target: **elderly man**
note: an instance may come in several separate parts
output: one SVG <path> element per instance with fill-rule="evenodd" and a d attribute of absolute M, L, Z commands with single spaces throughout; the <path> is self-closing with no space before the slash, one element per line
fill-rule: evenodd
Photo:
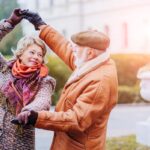
<path fill-rule="evenodd" d="M 37 113 L 32 111 L 29 114 L 28 123 L 35 125 L 35 127 L 45 129 L 56 131 L 55 132 L 51 149 L 54 150 L 105 150 L 106 129 L 109 116 L 112 109 L 115 105 L 117 101 L 117 88 L 118 84 L 117 79 L 117 74 L 115 64 L 109 57 L 109 55 L 106 50 L 109 45 L 109 38 L 101 32 L 95 31 L 88 31 L 82 32 L 75 34 L 71 37 L 72 43 L 70 42 L 57 31 L 52 27 L 46 24 L 41 18 L 38 14 L 28 11 L 24 14 L 24 18 L 30 21 L 34 25 L 36 29 L 41 29 L 40 37 L 74 72 L 73 73 L 64 87 L 58 103 L 57 103 L 55 112 L 43 111 Z M 19 115 L 18 118 L 20 122 L 24 122 L 26 117 Z"/>

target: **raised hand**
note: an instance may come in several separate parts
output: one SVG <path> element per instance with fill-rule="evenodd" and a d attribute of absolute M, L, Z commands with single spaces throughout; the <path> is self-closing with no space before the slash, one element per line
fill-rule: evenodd
<path fill-rule="evenodd" d="M 26 19 L 31 23 L 33 24 L 36 30 L 39 30 L 39 26 L 42 25 L 46 25 L 46 24 L 42 19 L 39 14 L 28 10 L 24 11 L 22 14 L 24 19 Z"/>
<path fill-rule="evenodd" d="M 20 14 L 25 11 L 21 11 L 21 9 L 17 8 L 15 9 L 14 9 L 12 13 L 8 19 L 5 20 L 8 22 L 13 26 L 17 25 L 23 18 L 24 17 Z"/>

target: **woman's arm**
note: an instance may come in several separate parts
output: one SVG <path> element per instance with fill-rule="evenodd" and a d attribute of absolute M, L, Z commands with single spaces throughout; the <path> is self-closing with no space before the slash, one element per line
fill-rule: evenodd
<path fill-rule="evenodd" d="M 46 77 L 41 84 L 40 88 L 35 97 L 33 101 L 22 109 L 22 113 L 23 111 L 34 110 L 34 111 L 49 110 L 50 108 L 51 102 L 51 98 L 55 88 L 55 84 L 56 84 L 54 79 L 51 77 Z"/>
<path fill-rule="evenodd" d="M 14 27 L 8 22 L 6 20 L 2 20 L 1 22 L 0 20 L 0 42 L 4 36 L 13 30 Z"/>
<path fill-rule="evenodd" d="M 24 12 L 20 10 L 22 9 L 14 9 L 14 10 L 8 19 L 1 20 L 0 23 L 0 42 L 4 36 L 13 30 L 13 29 L 22 19 L 21 13 Z"/>

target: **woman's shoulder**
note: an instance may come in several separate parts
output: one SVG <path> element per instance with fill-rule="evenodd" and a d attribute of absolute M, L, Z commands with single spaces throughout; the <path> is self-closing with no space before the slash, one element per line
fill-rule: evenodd
<path fill-rule="evenodd" d="M 44 77 L 42 81 L 45 86 L 45 83 L 51 85 L 53 90 L 54 89 L 55 89 L 56 84 L 56 80 L 51 76 L 49 75 L 45 77 Z"/>
<path fill-rule="evenodd" d="M 7 61 L 1 53 L 0 54 L 0 70 L 1 72 L 5 70 L 6 68 L 7 70 L 8 64 L 7 66 Z"/>
<path fill-rule="evenodd" d="M 0 62 L 3 63 L 7 63 L 7 61 L 3 55 L 4 54 L 0 53 Z"/>
<path fill-rule="evenodd" d="M 52 76 L 48 75 L 47 76 L 43 78 L 43 82 L 50 82 L 48 81 L 56 82 L 56 81 Z"/>

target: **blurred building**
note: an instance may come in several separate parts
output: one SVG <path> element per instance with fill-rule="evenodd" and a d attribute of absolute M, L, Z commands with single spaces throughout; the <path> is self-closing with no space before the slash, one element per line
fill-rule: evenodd
<path fill-rule="evenodd" d="M 108 34 L 111 40 L 111 44 L 109 50 L 113 53 L 150 53 L 150 0 L 125 0 L 127 1 L 121 0 L 42 0 L 44 1 L 38 0 L 34 0 L 30 1 L 26 0 L 18 0 L 22 8 L 27 8 L 37 12 L 40 14 L 47 24 L 49 24 L 53 26 L 68 38 L 70 37 L 70 35 L 76 32 L 92 28 L 95 28 Z M 25 34 L 30 34 L 35 31 L 33 30 L 33 26 L 26 21 L 23 26 Z"/>

